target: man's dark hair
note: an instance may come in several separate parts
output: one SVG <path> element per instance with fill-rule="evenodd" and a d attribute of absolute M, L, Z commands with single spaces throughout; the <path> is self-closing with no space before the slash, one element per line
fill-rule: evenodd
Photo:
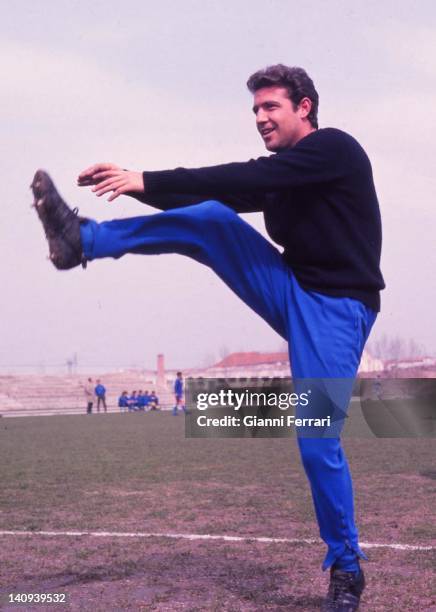
<path fill-rule="evenodd" d="M 308 115 L 308 119 L 314 128 L 318 128 L 318 122 L 317 118 L 319 97 L 312 80 L 308 75 L 305 70 L 299 67 L 291 67 L 280 64 L 267 67 L 256 72 L 250 76 L 247 82 L 247 86 L 250 92 L 254 93 L 258 90 L 265 87 L 282 87 L 286 89 L 289 97 L 293 104 L 294 110 L 296 110 L 302 99 L 306 97 L 310 99 L 312 103 L 312 108 Z"/>

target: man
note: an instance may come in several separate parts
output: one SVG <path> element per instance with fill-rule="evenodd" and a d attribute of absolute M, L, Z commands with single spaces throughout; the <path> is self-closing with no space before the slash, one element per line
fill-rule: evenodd
<path fill-rule="evenodd" d="M 128 400 L 128 406 L 129 412 L 133 412 L 137 410 L 138 406 L 138 402 L 137 391 L 133 390 L 131 395 Z"/>
<path fill-rule="evenodd" d="M 143 411 L 144 409 L 144 396 L 141 388 L 138 392 L 137 396 L 136 405 L 138 411 Z"/>
<path fill-rule="evenodd" d="M 144 392 L 143 397 L 143 403 L 144 411 L 147 411 L 149 406 L 150 400 L 150 395 L 148 390 L 147 388 Z"/>
<path fill-rule="evenodd" d="M 152 390 L 150 395 L 149 396 L 149 400 L 150 410 L 158 410 L 159 403 L 159 399 L 155 392 L 155 390 Z"/>
<path fill-rule="evenodd" d="M 96 382 L 97 383 L 95 389 L 95 394 L 97 398 L 97 412 L 100 412 L 100 403 L 102 403 L 104 408 L 104 412 L 107 412 L 106 397 L 106 390 L 104 386 L 98 378 Z"/>
<path fill-rule="evenodd" d="M 123 391 L 118 400 L 118 407 L 120 408 L 120 412 L 127 412 L 128 408 L 128 403 L 129 399 L 127 391 Z"/>
<path fill-rule="evenodd" d="M 176 379 L 174 383 L 174 387 L 175 403 L 172 414 L 177 417 L 178 413 L 178 409 L 181 408 L 185 413 L 186 410 L 183 398 L 184 394 L 184 390 L 183 375 L 181 371 L 178 371 Z"/>
<path fill-rule="evenodd" d="M 87 383 L 83 386 L 84 390 L 85 397 L 87 404 L 87 408 L 86 413 L 88 414 L 92 414 L 92 410 L 94 401 L 94 390 L 92 378 L 88 378 Z"/>
<path fill-rule="evenodd" d="M 379 267 L 381 244 L 381 222 L 370 162 L 362 147 L 350 136 L 334 128 L 317 129 L 318 93 L 304 69 L 276 65 L 254 73 L 247 84 L 254 97 L 253 109 L 258 130 L 270 155 L 249 161 L 195 169 L 182 168 L 144 173 L 124 170 L 112 164 L 97 164 L 83 171 L 78 178 L 79 186 L 91 186 L 98 197 L 110 192 L 109 202 L 125 193 L 165 211 L 159 214 L 100 223 L 79 217 L 65 205 L 47 174 L 37 171 L 32 185 L 36 209 L 48 237 L 51 261 L 58 269 L 67 269 L 103 257 L 120 257 L 127 253 L 157 254 L 167 252 L 182 253 L 212 268 L 235 293 L 288 341 L 293 378 L 345 379 L 351 382 L 341 400 L 341 408 L 346 409 L 363 348 L 380 307 L 379 291 L 385 287 Z M 323 610 L 356 611 L 365 582 L 358 560 L 363 557 L 354 520 L 353 495 L 349 468 L 338 436 L 327 438 L 298 436 L 298 445 L 310 484 L 321 535 L 328 547 L 323 569 L 330 567 L 330 586 Z M 281 253 L 235 213 L 262 210 L 270 237 L 285 249 Z"/>

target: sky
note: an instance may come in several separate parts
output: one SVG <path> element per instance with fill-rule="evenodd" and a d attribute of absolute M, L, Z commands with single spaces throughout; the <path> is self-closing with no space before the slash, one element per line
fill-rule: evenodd
<path fill-rule="evenodd" d="M 319 127 L 333 126 L 351 133 L 363 146 L 371 159 L 383 222 L 382 269 L 387 287 L 382 296 L 382 310 L 372 334 L 373 341 L 385 334 L 410 338 L 425 346 L 427 354 L 436 354 L 436 329 L 433 312 L 436 301 L 436 235 L 434 151 L 436 139 L 436 5 L 431 1 L 306 1 L 298 5 L 282 0 L 242 0 L 126 1 L 49 0 L 7 2 L 1 0 L 0 50 L 2 206 L 0 210 L 2 278 L 0 372 L 33 370 L 63 364 L 75 353 L 82 368 L 154 367 L 157 353 L 164 353 L 168 368 L 211 364 L 227 351 L 281 349 L 284 341 L 230 292 L 209 269 L 178 255 L 126 256 L 119 260 L 99 260 L 82 269 L 59 273 L 46 259 L 48 250 L 34 210 L 29 186 L 36 168 L 47 169 L 66 201 L 80 208 L 80 214 L 100 220 L 150 214 L 156 211 L 124 196 L 111 204 L 76 186 L 77 173 L 94 162 L 109 161 L 134 170 L 166 169 L 178 166 L 195 167 L 258 157 L 265 153 L 251 113 L 252 98 L 244 85 L 249 75 L 261 67 L 278 62 L 305 67 L 320 93 Z M 261 214 L 250 214 L 243 217 L 265 235 Z"/>

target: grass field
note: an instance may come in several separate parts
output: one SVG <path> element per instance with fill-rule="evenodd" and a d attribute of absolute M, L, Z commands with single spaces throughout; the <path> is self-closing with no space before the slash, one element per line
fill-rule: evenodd
<path fill-rule="evenodd" d="M 318 535 L 308 488 L 293 439 L 184 439 L 184 417 L 173 418 L 169 413 L 43 417 L 0 420 L 0 531 L 84 531 L 168 534 L 208 534 L 246 537 L 242 541 L 192 540 L 159 536 L 130 538 L 60 535 L 0 535 L 0 598 L 4 610 L 20 609 L 6 601 L 9 593 L 67 593 L 68 605 L 24 607 L 30 610 L 290 610 L 309 611 L 318 609 L 329 578 L 319 570 L 324 553 L 323 543 L 258 542 L 257 537 L 316 539 Z M 431 439 L 388 439 L 346 438 L 344 442 L 354 476 L 358 522 L 362 542 L 435 546 L 434 515 L 436 485 L 435 444 Z M 366 549 L 371 560 L 364 565 L 369 583 L 360 609 L 372 612 L 392 610 L 422 612 L 436 608 L 436 595 L 430 591 L 435 569 L 435 550 Z"/>

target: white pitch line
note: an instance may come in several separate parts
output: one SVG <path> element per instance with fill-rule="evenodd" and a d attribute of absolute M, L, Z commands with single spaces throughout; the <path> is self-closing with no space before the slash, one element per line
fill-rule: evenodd
<path fill-rule="evenodd" d="M 262 537 L 214 535 L 204 534 L 193 534 L 132 532 L 76 531 L 5 531 L 0 531 L 0 536 L 48 536 L 52 537 L 61 536 L 79 537 L 81 536 L 102 537 L 125 538 L 152 538 L 150 537 L 195 540 L 220 540 L 228 542 L 248 542 L 271 543 L 306 544 L 320 544 L 321 540 L 315 539 L 293 538 L 280 538 Z M 436 549 L 436 545 L 424 546 L 404 544 L 361 542 L 360 545 L 363 548 L 386 548 L 404 551 L 431 551 Z"/>

